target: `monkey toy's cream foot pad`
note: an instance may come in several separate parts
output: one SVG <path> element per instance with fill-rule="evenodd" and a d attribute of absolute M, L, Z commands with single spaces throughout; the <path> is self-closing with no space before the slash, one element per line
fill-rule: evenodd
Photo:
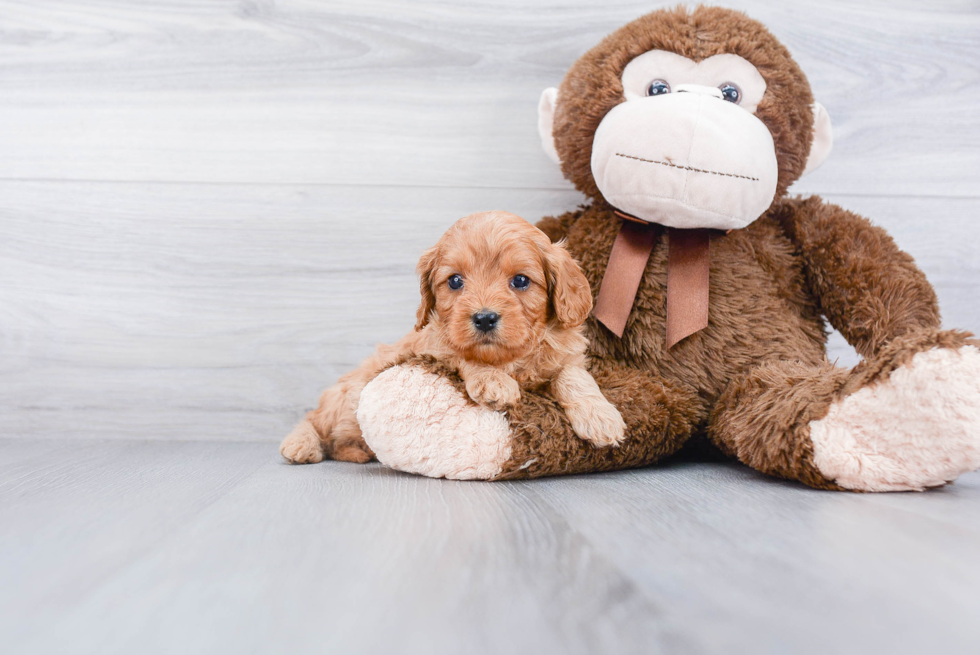
<path fill-rule="evenodd" d="M 916 354 L 909 363 L 894 370 L 887 379 L 870 385 L 834 403 L 825 417 L 809 424 L 814 451 L 814 463 L 825 476 L 845 488 L 863 491 L 921 490 L 950 482 L 962 474 L 980 468 L 980 350 L 973 345 L 957 349 L 937 348 Z"/>
<path fill-rule="evenodd" d="M 357 418 L 365 440 L 380 462 L 394 469 L 427 476 L 466 480 L 493 478 L 501 472 L 503 464 L 510 459 L 512 435 L 506 416 L 470 402 L 447 378 L 412 365 L 402 365 L 387 369 L 365 387 L 360 396 Z"/>

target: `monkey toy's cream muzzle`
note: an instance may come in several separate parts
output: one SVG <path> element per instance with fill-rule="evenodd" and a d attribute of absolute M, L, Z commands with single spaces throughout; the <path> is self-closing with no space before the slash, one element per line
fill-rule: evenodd
<path fill-rule="evenodd" d="M 675 228 L 710 228 L 726 230 L 745 227 L 765 212 L 772 203 L 777 183 L 778 169 L 774 144 L 769 130 L 753 113 L 722 99 L 718 88 L 689 84 L 679 85 L 667 95 L 634 99 L 619 104 L 604 117 L 595 133 L 591 161 L 593 177 L 604 198 L 614 207 L 637 218 Z"/>

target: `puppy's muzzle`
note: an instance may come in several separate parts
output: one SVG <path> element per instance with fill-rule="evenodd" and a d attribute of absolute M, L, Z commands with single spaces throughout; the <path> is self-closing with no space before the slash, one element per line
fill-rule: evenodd
<path fill-rule="evenodd" d="M 500 318 L 498 313 L 485 309 L 481 309 L 480 311 L 472 315 L 472 321 L 477 330 L 481 332 L 488 333 L 492 331 L 496 328 Z"/>

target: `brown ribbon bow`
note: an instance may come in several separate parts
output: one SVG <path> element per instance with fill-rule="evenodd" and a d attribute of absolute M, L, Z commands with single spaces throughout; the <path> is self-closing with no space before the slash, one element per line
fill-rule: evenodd
<path fill-rule="evenodd" d="M 706 327 L 708 323 L 709 266 L 710 260 L 709 244 L 710 230 L 701 228 L 693 229 L 667 228 L 668 241 L 667 308 L 666 340 L 668 349 L 688 336 Z M 605 273 L 602 280 L 594 311 L 595 317 L 616 335 L 622 337 L 644 271 L 654 245 L 656 232 L 654 225 L 617 211 L 624 220 L 613 246 Z"/>

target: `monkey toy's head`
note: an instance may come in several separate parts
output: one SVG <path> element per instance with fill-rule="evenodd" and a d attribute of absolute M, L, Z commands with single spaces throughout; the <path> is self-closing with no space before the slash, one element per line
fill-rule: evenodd
<path fill-rule="evenodd" d="M 814 101 L 806 78 L 786 50 L 761 24 L 732 9 L 697 7 L 657 11 L 637 19 L 611 34 L 574 64 L 558 89 L 546 89 L 539 104 L 539 128 L 545 149 L 561 166 L 565 176 L 582 192 L 638 219 L 677 228 L 741 229 L 758 218 L 802 174 L 817 167 L 831 150 L 831 126 L 824 108 Z"/>

